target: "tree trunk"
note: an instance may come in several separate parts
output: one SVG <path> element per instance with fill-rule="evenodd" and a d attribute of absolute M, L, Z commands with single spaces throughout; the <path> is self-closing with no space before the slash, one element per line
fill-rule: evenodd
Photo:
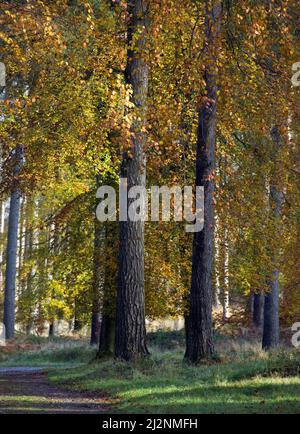
<path fill-rule="evenodd" d="M 4 311 L 4 323 L 6 330 L 6 338 L 10 339 L 14 338 L 15 328 L 15 297 L 16 275 L 17 254 L 18 234 L 18 228 L 20 209 L 20 205 L 21 191 L 19 187 L 17 177 L 21 169 L 23 161 L 23 150 L 22 146 L 18 145 L 15 150 L 14 181 L 10 201 L 9 219 L 8 226 L 6 262 L 5 288 Z"/>
<path fill-rule="evenodd" d="M 120 221 L 119 238 L 120 242 L 119 251 L 119 268 L 117 302 L 116 329 L 116 342 L 115 353 L 116 357 L 127 360 L 148 354 L 146 343 L 145 311 L 144 278 L 144 221 Z M 148 87 L 148 67 L 142 57 L 142 53 L 145 45 L 145 32 L 147 25 L 147 9 L 149 5 L 146 0 L 127 1 L 128 15 L 128 46 L 126 76 L 128 84 L 132 87 L 132 102 L 135 107 L 131 129 L 131 139 L 132 147 L 131 152 L 124 152 L 121 170 L 121 178 L 127 178 L 128 189 L 134 186 L 145 186 L 145 163 L 144 148 L 146 137 L 144 132 L 146 121 L 146 106 Z M 129 199 L 127 209 L 131 203 L 133 199 Z"/>
<path fill-rule="evenodd" d="M 267 350 L 271 348 L 275 348 L 279 346 L 280 335 L 279 316 L 279 269 L 274 269 L 269 287 L 269 291 L 265 294 L 264 317 L 263 338 L 262 345 L 263 349 Z M 281 222 L 281 213 L 284 196 L 283 192 L 279 189 L 277 184 L 280 177 L 276 167 L 277 155 L 282 144 L 282 141 L 277 126 L 274 126 L 271 130 L 271 135 L 274 145 L 274 155 L 273 155 L 275 166 L 273 175 L 270 184 L 270 212 L 272 213 L 271 217 L 275 222 L 279 229 Z M 277 267 L 278 257 L 278 252 L 275 252 L 274 257 L 274 261 L 275 267 Z"/>
<path fill-rule="evenodd" d="M 270 288 L 269 292 L 265 294 L 264 316 L 263 339 L 262 345 L 263 349 L 267 350 L 271 348 L 275 348 L 279 346 L 279 278 L 279 272 L 275 271 L 273 274 L 273 279 L 270 284 Z"/>
<path fill-rule="evenodd" d="M 109 356 L 114 354 L 115 350 L 116 302 L 115 292 L 114 290 L 116 282 L 115 276 L 116 270 L 114 262 L 106 263 L 107 259 L 117 257 L 117 249 L 118 245 L 116 237 L 117 231 L 117 225 L 113 222 L 106 222 L 105 229 L 105 246 L 102 247 L 105 249 L 105 261 L 102 259 L 101 263 L 104 268 L 102 272 L 104 277 L 102 290 L 101 293 L 101 308 L 100 308 L 102 319 L 100 329 L 100 337 L 98 357 Z"/>
<path fill-rule="evenodd" d="M 54 322 L 51 322 L 49 325 L 49 337 L 51 337 L 55 336 L 55 326 Z"/>
<path fill-rule="evenodd" d="M 100 332 L 100 339 L 98 356 L 99 358 L 105 356 L 114 354 L 115 344 L 115 319 L 110 316 L 106 314 L 105 313 L 102 317 Z"/>
<path fill-rule="evenodd" d="M 2 291 L 4 280 L 3 265 L 4 255 L 5 257 L 4 246 L 5 224 L 5 201 L 1 201 L 0 204 L 0 287 Z"/>
<path fill-rule="evenodd" d="M 28 335 L 31 332 L 33 324 L 32 318 L 33 304 L 32 295 L 33 271 L 31 262 L 33 251 L 33 226 L 34 204 L 34 199 L 27 197 L 25 204 L 25 207 L 23 203 L 23 208 L 25 211 L 25 226 L 24 245 L 22 249 L 23 250 L 19 249 L 22 254 L 20 254 L 20 263 L 21 267 L 25 266 L 28 271 L 24 277 L 24 278 L 20 283 L 20 287 L 19 304 L 22 308 L 22 315 L 27 323 L 25 328 Z M 20 230 L 21 238 L 23 235 L 23 228 L 21 223 L 20 225 Z M 22 224 L 22 217 L 21 222 Z"/>
<path fill-rule="evenodd" d="M 94 262 L 92 290 L 92 309 L 91 330 L 91 334 L 90 345 L 99 345 L 100 333 L 100 324 L 101 302 L 101 298 L 103 298 L 103 294 L 104 290 L 106 261 L 105 254 L 106 229 L 104 223 L 100 223 L 95 217 L 94 226 Z M 97 179 L 97 186 L 99 186 L 99 183 Z"/>
<path fill-rule="evenodd" d="M 78 307 L 79 303 L 77 299 L 75 299 L 74 314 L 74 326 L 73 330 L 75 333 L 79 333 L 82 328 L 82 322 L 79 318 L 79 309 Z"/>
<path fill-rule="evenodd" d="M 218 291 L 219 295 L 219 299 L 222 307 L 222 319 L 225 323 L 229 316 L 229 278 L 228 273 L 229 263 L 228 240 L 228 230 L 226 226 L 228 222 L 224 222 L 220 223 L 219 231 L 220 233 L 220 239 L 216 240 L 216 244 L 219 243 L 218 249 L 218 261 L 217 280 L 219 287 Z"/>
<path fill-rule="evenodd" d="M 199 111 L 199 119 L 197 137 L 196 176 L 196 186 L 204 186 L 204 230 L 194 233 L 192 260 L 192 273 L 187 334 L 186 351 L 185 358 L 192 363 L 196 363 L 205 358 L 210 358 L 213 352 L 212 307 L 212 285 L 214 230 L 214 212 L 213 199 L 214 189 L 215 145 L 216 127 L 217 71 L 216 60 L 222 8 L 220 2 L 206 0 L 205 36 L 206 40 L 207 60 L 205 71 L 206 93 L 206 99 Z"/>
<path fill-rule="evenodd" d="M 264 294 L 261 290 L 260 292 L 255 292 L 253 295 L 253 324 L 256 328 L 260 329 L 262 326 L 263 322 L 264 302 Z"/>

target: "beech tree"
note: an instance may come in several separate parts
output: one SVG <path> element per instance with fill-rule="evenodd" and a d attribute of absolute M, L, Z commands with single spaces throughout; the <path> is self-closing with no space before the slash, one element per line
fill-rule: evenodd
<path fill-rule="evenodd" d="M 20 189 L 18 177 L 22 167 L 23 161 L 23 149 L 22 145 L 17 145 L 12 156 L 13 176 L 9 210 L 8 231 L 7 238 L 6 261 L 5 286 L 4 311 L 4 323 L 6 330 L 6 338 L 10 339 L 14 338 L 15 328 L 15 304 L 16 282 L 17 255 L 18 237 L 18 229 L 20 209 L 21 190 Z"/>
<path fill-rule="evenodd" d="M 116 344 L 115 351 L 116 357 L 127 360 L 148 354 L 146 343 L 145 310 L 144 265 L 144 224 L 143 220 L 131 221 L 128 217 L 128 221 L 120 221 L 119 270 L 117 298 L 116 329 Z M 127 21 L 127 56 L 126 79 L 132 90 L 131 100 L 134 106 L 130 128 L 131 138 L 131 149 L 124 151 L 122 157 L 121 178 L 126 180 L 128 189 L 135 186 L 146 187 L 146 165 L 144 149 L 146 141 L 145 129 L 148 87 L 148 68 L 145 58 L 146 33 L 148 25 L 148 14 L 149 2 L 141 0 L 128 0 L 127 5 Z M 128 199 L 128 208 L 132 202 L 132 199 Z"/>
<path fill-rule="evenodd" d="M 269 290 L 265 293 L 264 310 L 263 339 L 262 343 L 263 349 L 276 348 L 279 344 L 280 337 L 279 316 L 279 275 L 278 262 L 279 254 L 278 250 L 274 252 L 273 262 L 275 267 L 270 277 Z M 284 197 L 284 192 L 278 182 L 278 176 L 280 172 L 279 168 L 279 164 L 280 149 L 283 145 L 279 130 L 277 125 L 274 125 L 271 130 L 271 136 L 273 143 L 272 158 L 274 165 L 270 181 L 270 212 L 274 230 L 279 230 L 281 223 L 282 208 Z"/>
<path fill-rule="evenodd" d="M 204 50 L 206 58 L 204 77 L 206 88 L 206 94 L 199 112 L 199 117 L 197 137 L 196 174 L 196 186 L 204 186 L 204 225 L 203 230 L 195 233 L 193 243 L 192 270 L 191 287 L 189 299 L 189 311 L 187 321 L 187 337 L 185 358 L 192 363 L 196 363 L 205 358 L 209 358 L 213 355 L 212 316 L 212 286 L 214 243 L 214 206 L 213 202 L 214 186 L 215 152 L 216 130 L 217 86 L 217 61 L 220 32 L 222 7 L 220 2 L 206 0 L 205 5 L 205 35 Z"/>

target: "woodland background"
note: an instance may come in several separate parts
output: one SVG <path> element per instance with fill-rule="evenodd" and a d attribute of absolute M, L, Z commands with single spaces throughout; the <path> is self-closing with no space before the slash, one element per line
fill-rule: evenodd
<path fill-rule="evenodd" d="M 210 221 L 215 230 L 210 235 L 214 245 L 208 272 L 210 282 L 206 288 L 210 298 L 205 308 L 213 310 L 213 325 L 208 318 L 205 327 L 237 335 L 245 330 L 260 334 L 268 316 L 270 333 L 278 333 L 270 323 L 279 319 L 282 331 L 300 320 L 299 264 L 300 228 L 300 173 L 299 122 L 300 90 L 291 84 L 292 65 L 299 60 L 299 2 L 295 0 L 271 1 L 243 0 L 224 0 L 218 16 L 219 1 L 157 0 L 132 2 L 95 0 L 51 1 L 1 1 L 0 60 L 6 65 L 6 87 L 2 89 L 0 109 L 1 182 L 0 201 L 0 309 L 4 316 L 6 291 L 6 323 L 9 339 L 14 337 L 12 298 L 7 293 L 15 288 L 17 332 L 56 335 L 55 325 L 58 320 L 69 321 L 69 332 L 79 333 L 84 326 L 91 328 L 91 344 L 98 344 L 101 327 L 103 352 L 113 351 L 118 271 L 124 243 L 120 243 L 118 222 L 98 223 L 95 217 L 96 191 L 99 185 L 119 186 L 120 169 L 129 161 L 138 161 L 138 142 L 142 143 L 142 157 L 147 160 L 147 185 L 195 185 L 196 179 L 197 150 L 214 150 L 210 176 L 202 178 L 207 192 L 213 187 Z M 146 318 L 151 319 L 189 317 L 193 236 L 185 232 L 184 223 L 172 222 L 145 223 L 144 257 L 145 285 L 141 285 L 141 297 L 130 287 L 125 288 L 138 302 L 142 320 L 144 301 Z M 216 110 L 215 126 L 209 123 L 208 127 L 215 138 L 199 143 L 199 125 L 203 108 Z M 147 350 L 135 345 L 118 356 L 128 359 Z M 142 85 L 145 95 L 128 70 L 128 66 L 145 75 Z M 279 311 L 264 308 L 264 302 L 273 304 L 275 296 L 281 305 Z M 15 250 L 10 257 L 7 248 L 10 236 L 15 242 Z M 206 347 L 206 354 L 188 357 L 192 362 L 212 354 Z M 267 347 L 278 346 L 278 339 L 270 337 Z M 135 338 L 140 342 L 144 339 L 142 329 Z M 217 103 L 209 94 L 212 90 L 217 96 Z"/>

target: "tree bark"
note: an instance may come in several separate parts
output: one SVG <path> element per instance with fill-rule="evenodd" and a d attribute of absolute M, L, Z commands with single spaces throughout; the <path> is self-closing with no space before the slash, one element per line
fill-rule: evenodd
<path fill-rule="evenodd" d="M 128 360 L 148 354 L 146 343 L 145 310 L 144 279 L 144 221 L 120 221 L 119 232 L 119 268 L 117 302 L 115 354 L 117 358 Z M 143 58 L 143 52 L 146 40 L 145 31 L 147 27 L 147 9 L 149 5 L 148 1 L 138 0 L 133 1 L 128 0 L 127 4 L 128 14 L 128 27 L 127 32 L 128 44 L 126 78 L 132 89 L 132 101 L 135 107 L 131 129 L 131 137 L 132 147 L 131 152 L 124 152 L 121 170 L 121 178 L 127 178 L 128 189 L 134 186 L 145 186 L 145 165 L 144 148 L 146 137 L 144 132 L 146 121 L 146 105 L 148 89 L 148 67 Z M 127 210 L 133 200 L 129 199 Z"/>
<path fill-rule="evenodd" d="M 107 226 L 108 222 L 101 224 L 95 216 L 94 225 L 94 264 L 93 275 L 92 298 L 92 308 L 91 331 L 90 345 L 101 345 L 100 336 L 100 331 L 101 323 L 100 316 L 102 312 L 102 318 L 103 316 L 103 301 L 105 296 L 106 266 L 106 250 Z M 99 176 L 96 176 L 96 181 L 97 189 L 100 185 L 100 181 Z"/>
<path fill-rule="evenodd" d="M 192 260 L 192 274 L 189 304 L 189 317 L 187 323 L 187 337 L 185 359 L 191 363 L 198 363 L 201 359 L 210 358 L 213 353 L 212 305 L 213 246 L 214 242 L 214 207 L 213 203 L 214 187 L 215 151 L 216 123 L 217 77 L 217 52 L 222 8 L 220 2 L 206 0 L 205 39 L 205 48 L 207 52 L 207 57 L 205 71 L 206 99 L 199 112 L 197 139 L 196 172 L 196 186 L 204 186 L 204 230 L 194 233 Z"/>
<path fill-rule="evenodd" d="M 263 336 L 262 345 L 263 349 L 267 350 L 271 348 L 275 348 L 279 346 L 280 336 L 279 313 L 279 270 L 275 268 L 272 274 L 272 278 L 269 285 L 269 290 L 265 295 Z M 271 128 L 271 135 L 274 146 L 274 153 L 273 157 L 274 165 L 274 172 L 270 184 L 270 207 L 271 217 L 279 227 L 280 226 L 282 206 L 284 198 L 284 194 L 278 186 L 278 173 L 277 169 L 278 165 L 277 163 L 278 153 L 282 144 L 282 142 L 277 125 Z M 274 257 L 274 263 L 276 268 L 278 261 L 278 252 L 275 252 Z"/>
<path fill-rule="evenodd" d="M 2 291 L 4 280 L 4 275 L 3 271 L 4 267 L 3 262 L 5 255 L 4 243 L 5 227 L 5 201 L 1 201 L 0 204 L 0 287 Z"/>
<path fill-rule="evenodd" d="M 99 345 L 100 331 L 101 296 L 103 296 L 105 277 L 105 243 L 106 233 L 104 223 L 101 224 L 95 217 L 94 230 L 94 263 L 92 295 L 93 298 L 92 303 L 91 335 L 90 344 L 93 345 Z"/>
<path fill-rule="evenodd" d="M 17 145 L 15 151 L 15 156 L 14 154 L 15 162 L 13 171 L 14 178 L 10 201 L 10 205 L 8 227 L 6 262 L 5 289 L 4 308 L 4 323 L 6 330 L 6 338 L 10 339 L 14 338 L 15 328 L 15 298 L 16 276 L 17 253 L 18 235 L 18 229 L 20 209 L 21 190 L 20 189 L 17 178 L 23 163 L 23 149 L 21 145 Z"/>
<path fill-rule="evenodd" d="M 25 217 L 24 246 L 18 250 L 20 251 L 19 267 L 20 271 L 24 265 L 29 270 L 20 282 L 20 293 L 18 303 L 21 307 L 23 320 L 26 320 L 25 327 L 26 335 L 31 332 L 33 325 L 32 310 L 33 312 L 33 299 L 32 301 L 33 290 L 32 286 L 33 280 L 33 271 L 31 262 L 33 251 L 33 236 L 34 238 L 32 223 L 33 223 L 34 207 L 34 199 L 27 197 L 25 203 L 23 200 L 23 218 Z M 21 216 L 20 233 L 21 239 L 23 236 L 22 213 Z"/>

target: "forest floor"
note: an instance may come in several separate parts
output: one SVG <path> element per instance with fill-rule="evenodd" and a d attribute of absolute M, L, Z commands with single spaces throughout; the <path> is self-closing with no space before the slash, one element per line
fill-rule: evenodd
<path fill-rule="evenodd" d="M 38 342 L 38 338 L 32 338 L 31 347 L 11 353 L 9 349 L 0 353 L 0 412 L 52 412 L 87 413 L 94 412 L 117 413 L 150 413 L 154 414 L 189 413 L 199 414 L 204 413 L 300 413 L 300 350 L 285 348 L 267 353 L 261 350 L 260 340 L 238 337 L 216 336 L 216 359 L 195 367 L 183 363 L 184 345 L 184 332 L 157 332 L 149 335 L 150 357 L 129 364 L 108 358 L 99 361 L 95 360 L 96 350 L 89 347 L 86 342 L 67 339 L 47 340 Z M 39 370 L 18 372 L 11 376 L 1 370 L 17 366 L 21 367 L 42 368 L 47 374 Z"/>

